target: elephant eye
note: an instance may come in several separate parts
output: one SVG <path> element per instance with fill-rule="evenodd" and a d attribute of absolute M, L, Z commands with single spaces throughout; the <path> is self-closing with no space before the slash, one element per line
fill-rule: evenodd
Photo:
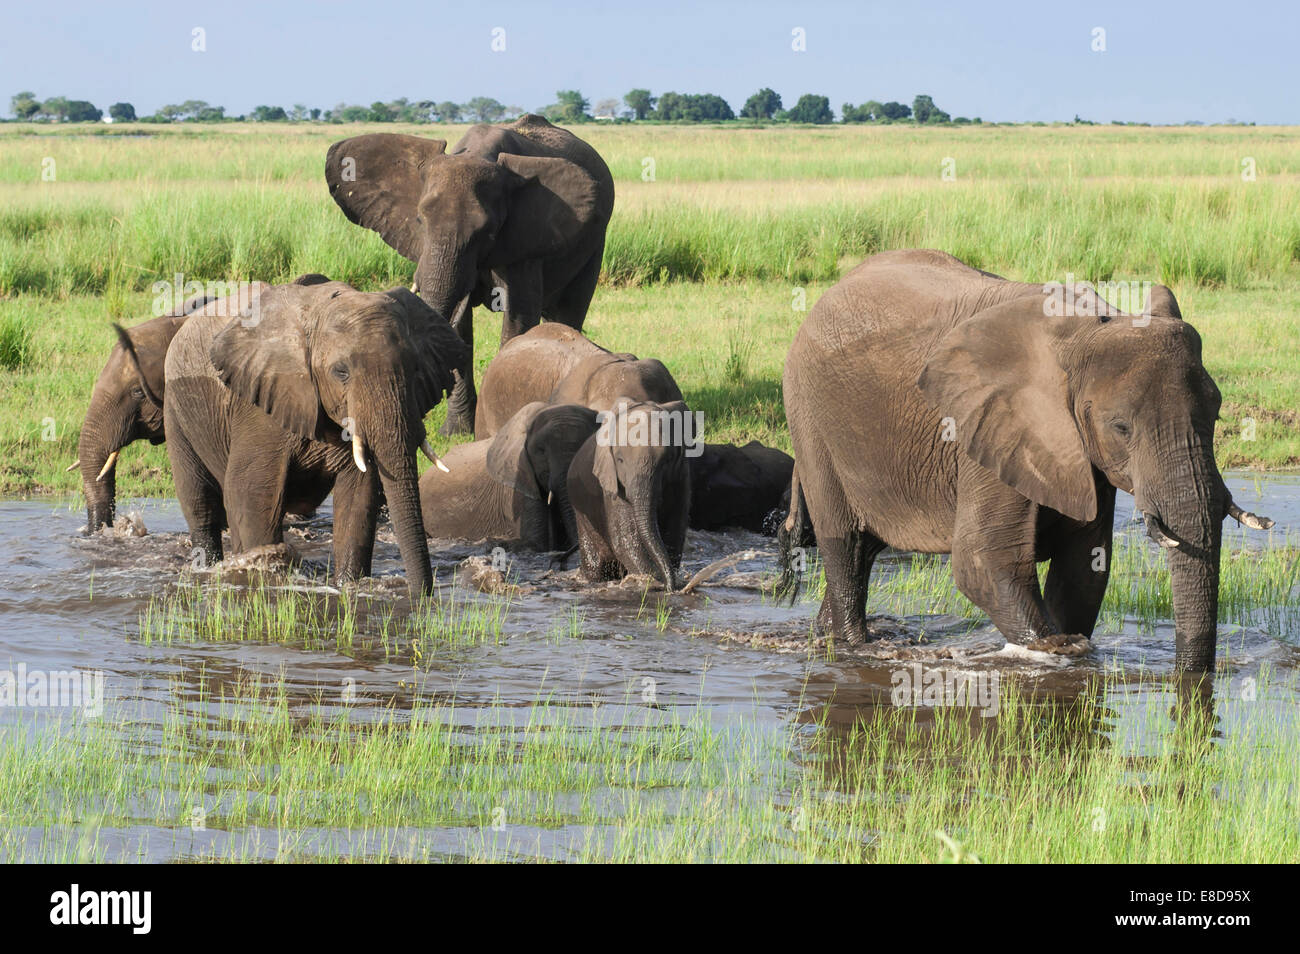
<path fill-rule="evenodd" d="M 1131 436 L 1131 428 L 1129 424 L 1125 422 L 1116 420 L 1111 422 L 1111 426 L 1122 438 L 1127 439 Z"/>
<path fill-rule="evenodd" d="M 132 398 L 136 400 L 142 400 L 146 397 L 141 387 L 137 386 L 132 388 L 131 393 Z"/>
<path fill-rule="evenodd" d="M 346 383 L 349 376 L 349 372 L 347 367 L 343 362 L 338 362 L 331 367 L 330 372 L 335 379 L 342 383 Z"/>

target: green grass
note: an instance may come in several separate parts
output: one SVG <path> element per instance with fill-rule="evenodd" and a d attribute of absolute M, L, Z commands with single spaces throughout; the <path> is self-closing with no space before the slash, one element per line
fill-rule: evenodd
<path fill-rule="evenodd" d="M 409 710 L 363 700 L 351 707 L 332 697 L 290 698 L 283 682 L 247 682 L 168 703 L 163 717 L 68 721 L 59 726 L 8 725 L 0 729 L 0 856 L 7 861 L 91 861 L 134 856 L 146 847 L 174 858 L 229 861 L 435 860 L 451 856 L 480 860 L 544 859 L 679 862 L 717 861 L 1278 862 L 1294 858 L 1300 843 L 1290 796 L 1300 782 L 1300 753 L 1292 722 L 1267 716 L 1295 685 L 1264 674 L 1252 702 L 1223 696 L 1215 704 L 1224 726 L 1216 736 L 1209 713 L 1187 705 L 1171 720 L 1170 689 L 1111 678 L 1067 700 L 1035 696 L 1008 682 L 1000 686 L 997 718 L 985 719 L 965 708 L 882 708 L 848 727 L 834 727 L 809 709 L 810 723 L 776 730 L 751 719 L 721 727 L 700 708 L 664 709 L 628 704 L 574 708 L 543 697 L 527 709 L 494 706 L 470 711 L 419 703 Z M 208 848 L 191 829 L 195 823 L 229 837 Z"/>

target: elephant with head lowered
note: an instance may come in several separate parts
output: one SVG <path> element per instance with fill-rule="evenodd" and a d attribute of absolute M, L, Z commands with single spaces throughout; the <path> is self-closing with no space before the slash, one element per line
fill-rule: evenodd
<path fill-rule="evenodd" d="M 1171 574 L 1178 669 L 1203 672 L 1214 667 L 1222 522 L 1228 515 L 1257 528 L 1272 524 L 1235 506 L 1215 463 L 1213 441 L 1221 394 L 1202 364 L 1200 336 L 1182 317 L 1171 290 L 1155 284 L 1146 299 L 1122 312 L 1086 285 L 1015 283 L 972 268 L 941 251 L 915 250 L 876 254 L 821 297 L 798 333 L 784 365 L 784 399 L 797 463 L 790 515 L 783 530 L 786 593 L 798 590 L 789 556 L 810 521 L 826 572 L 826 589 L 818 626 L 855 644 L 869 637 L 863 602 L 873 560 L 884 547 L 950 554 L 954 581 L 1012 643 L 1068 656 L 1087 651 L 1108 582 L 1116 489 L 1133 494 L 1152 538 L 1165 549 Z M 1045 587 L 1040 588 L 1036 563 L 1050 561 Z"/>
<path fill-rule="evenodd" d="M 640 359 L 629 353 L 612 353 L 589 340 L 579 331 L 554 323 L 539 326 L 504 345 L 485 373 L 475 421 L 475 435 L 481 439 L 492 435 L 522 407 L 534 401 L 581 404 L 599 411 L 611 409 L 619 398 L 666 404 L 682 400 L 681 390 L 664 364 L 656 359 Z"/>
<path fill-rule="evenodd" d="M 331 195 L 350 221 L 378 232 L 385 242 L 416 264 L 415 289 L 434 310 L 448 318 L 467 346 L 469 356 L 457 372 L 457 384 L 449 403 L 444 433 L 470 432 L 475 416 L 472 309 L 482 304 L 502 313 L 502 343 L 534 326 L 543 318 L 581 329 L 600 272 L 606 229 L 614 204 L 614 184 L 606 164 L 589 144 L 531 113 L 505 125 L 475 125 L 448 151 L 446 141 L 401 134 L 368 134 L 336 142 L 328 150 L 325 173 Z"/>
<path fill-rule="evenodd" d="M 700 444 L 693 431 L 694 421 L 684 401 L 662 404 L 617 400 L 613 412 L 599 412 L 600 429 L 582 445 L 569 467 L 568 491 L 575 515 L 582 574 L 591 581 L 618 579 L 629 573 L 654 576 L 668 591 L 676 589 L 690 511 L 691 482 L 688 455 L 697 454 Z"/>
<path fill-rule="evenodd" d="M 332 491 L 334 495 L 334 572 L 343 581 L 369 575 L 382 488 L 413 595 L 431 591 L 432 577 L 420 506 L 416 448 L 436 459 L 426 440 L 423 418 L 454 385 L 452 372 L 465 358 L 465 346 L 447 323 L 411 292 L 362 293 L 338 281 L 310 285 L 251 285 L 236 304 L 225 298 L 192 315 L 173 340 L 164 365 L 167 393 L 164 414 L 174 481 L 193 544 L 214 561 L 222 558 L 221 529 L 228 525 L 235 552 L 282 541 L 282 520 L 286 512 L 310 512 Z"/>
<path fill-rule="evenodd" d="M 193 296 L 169 313 L 126 329 L 114 324 L 118 340 L 96 382 L 80 434 L 78 461 L 68 469 L 80 469 L 87 506 L 87 532 L 94 533 L 113 522 L 116 499 L 116 469 L 121 449 L 140 439 L 155 445 L 165 442 L 163 403 L 165 393 L 164 364 L 169 344 L 191 314 L 218 298 L 204 291 Z M 328 280 L 323 275 L 307 274 L 295 279 L 295 284 L 312 284 Z"/>
<path fill-rule="evenodd" d="M 420 478 L 421 506 L 427 535 L 436 539 L 488 540 L 539 551 L 564 550 L 576 544 L 577 530 L 567 488 L 569 466 L 578 450 L 598 429 L 597 412 L 579 405 L 556 405 L 534 402 L 521 409 L 491 438 L 455 446 L 445 455 L 446 471 L 430 467 Z"/>

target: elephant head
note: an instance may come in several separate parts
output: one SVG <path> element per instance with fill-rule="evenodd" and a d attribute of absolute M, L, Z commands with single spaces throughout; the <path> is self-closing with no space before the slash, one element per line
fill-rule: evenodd
<path fill-rule="evenodd" d="M 621 510 L 630 515 L 631 528 L 613 528 L 612 532 L 631 531 L 624 543 L 636 563 L 625 568 L 632 572 L 650 572 L 669 590 L 676 589 L 675 569 L 680 562 L 682 539 L 665 540 L 660 528 L 669 522 L 678 528 L 683 539 L 690 505 L 690 484 L 686 445 L 693 437 L 682 430 L 674 431 L 668 421 L 685 421 L 690 413 L 684 401 L 666 403 L 634 402 L 624 398 L 616 402 L 614 411 L 599 412 L 600 430 L 590 439 L 595 441 L 593 475 L 605 497 L 624 502 L 609 509 L 616 513 Z"/>
<path fill-rule="evenodd" d="M 559 538 L 564 537 L 566 547 L 577 542 L 576 524 L 567 489 L 567 478 L 569 467 L 578 450 L 598 430 L 597 412 L 587 407 L 569 404 L 561 405 L 534 402 L 527 405 L 510 418 L 494 437 L 486 458 L 487 471 L 492 478 L 531 499 L 546 502 L 548 510 L 553 506 L 558 514 L 563 534 L 558 534 L 553 520 L 549 520 L 543 536 L 550 541 L 549 549 L 560 549 Z"/>
<path fill-rule="evenodd" d="M 174 312 L 144 322 L 129 329 L 113 324 L 118 340 L 95 384 L 79 438 L 78 459 L 68 470 L 80 469 L 87 506 L 87 532 L 94 533 L 114 520 L 116 465 L 121 449 L 135 441 L 145 439 L 156 445 L 165 441 L 162 407 L 164 391 L 164 363 L 169 345 L 189 315 L 203 306 L 211 299 L 205 293 L 189 299 Z"/>
<path fill-rule="evenodd" d="M 429 592 L 432 580 L 421 514 L 415 450 L 423 445 L 430 457 L 422 419 L 453 386 L 452 369 L 464 360 L 464 346 L 449 325 L 416 296 L 402 288 L 383 293 L 361 293 L 338 281 L 308 285 L 283 285 L 266 289 L 248 314 L 232 319 L 213 340 L 210 355 L 215 370 L 233 393 L 267 412 L 285 430 L 302 438 L 334 444 L 351 444 L 353 463 L 363 472 L 373 465 L 378 470 L 412 593 Z"/>
<path fill-rule="evenodd" d="M 1213 441 L 1221 394 L 1202 364 L 1200 336 L 1181 316 L 1171 291 L 1156 285 L 1144 317 L 1121 313 L 1093 294 L 1067 315 L 1054 314 L 1048 297 L 1033 295 L 990 307 L 957 325 L 942 339 L 917 381 L 922 392 L 941 413 L 954 417 L 957 441 L 969 456 L 1027 498 L 1084 524 L 1098 518 L 1098 474 L 1115 487 L 1133 494 L 1152 535 L 1167 551 L 1172 583 L 1176 633 L 1176 666 L 1201 672 L 1214 666 L 1222 521 L 1230 514 L 1256 526 L 1272 523 L 1242 512 L 1233 504 L 1215 463 Z"/>
<path fill-rule="evenodd" d="M 480 270 L 551 257 L 567 248 L 591 219 L 598 202 L 598 183 L 585 169 L 567 159 L 499 153 L 493 162 L 475 155 L 446 152 L 446 141 L 401 134 L 368 134 L 333 143 L 326 157 L 326 177 L 331 195 L 350 221 L 379 233 L 386 243 L 417 265 L 416 289 L 437 311 L 455 322 L 469 305 Z"/>

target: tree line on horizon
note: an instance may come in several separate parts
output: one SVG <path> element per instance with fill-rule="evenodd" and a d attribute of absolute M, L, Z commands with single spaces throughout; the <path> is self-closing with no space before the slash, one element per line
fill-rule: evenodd
<path fill-rule="evenodd" d="M 621 98 L 600 99 L 594 105 L 578 90 L 557 90 L 555 102 L 534 111 L 554 122 L 571 124 L 596 121 L 637 122 L 711 123 L 744 120 L 760 122 L 827 124 L 837 121 L 826 96 L 807 93 L 787 109 L 778 93 L 766 87 L 749 96 L 737 115 L 723 97 L 710 93 L 688 94 L 669 91 L 656 96 L 643 87 L 631 90 Z M 368 106 L 340 103 L 331 109 L 310 108 L 300 103 L 289 107 L 258 105 L 248 114 L 230 115 L 222 108 L 197 99 L 163 106 L 151 115 L 138 116 L 132 103 L 112 103 L 107 112 L 113 122 L 173 123 L 182 122 L 318 122 L 471 123 L 508 121 L 524 114 L 525 110 L 489 97 L 475 97 L 464 103 L 427 100 L 412 101 L 402 97 L 386 103 L 377 101 Z M 982 118 L 953 117 L 936 105 L 929 94 L 918 94 L 910 106 L 896 101 L 867 100 L 858 105 L 846 102 L 841 106 L 839 123 L 982 124 Z M 105 114 L 91 102 L 58 96 L 40 100 L 29 90 L 11 96 L 10 109 L 17 121 L 52 122 L 100 122 Z M 1112 125 L 1150 125 L 1114 120 Z M 1075 115 L 1073 123 L 1096 125 Z M 1185 125 L 1204 125 L 1193 120 Z"/>

